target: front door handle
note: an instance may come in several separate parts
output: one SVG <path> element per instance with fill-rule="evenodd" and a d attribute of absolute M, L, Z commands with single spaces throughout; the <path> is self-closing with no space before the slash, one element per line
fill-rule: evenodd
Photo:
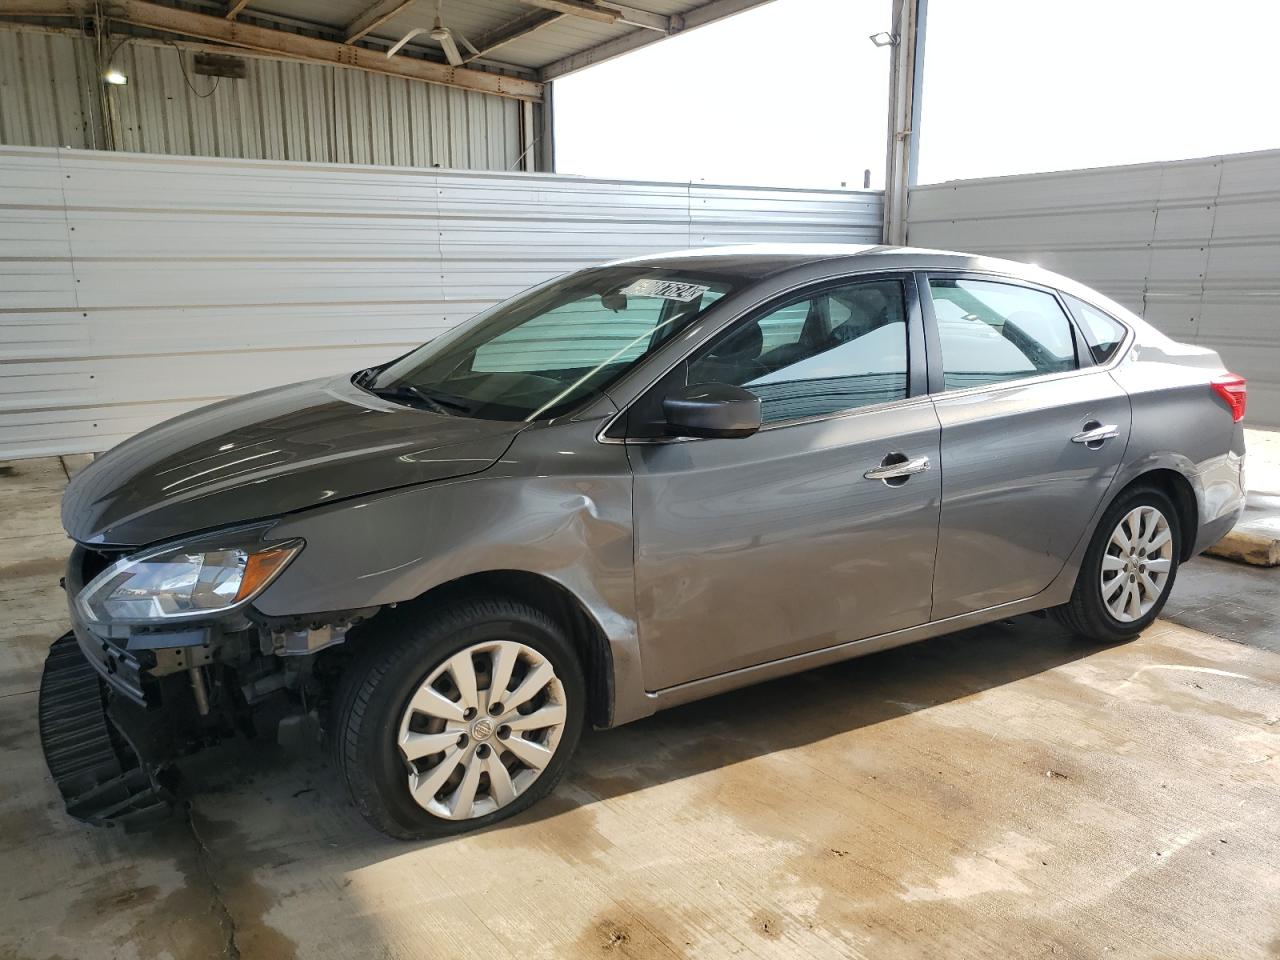
<path fill-rule="evenodd" d="M 900 481 L 905 482 L 909 477 L 929 470 L 931 466 L 929 457 L 925 456 L 909 459 L 903 453 L 891 453 L 885 457 L 880 466 L 865 471 L 864 478 L 872 480 L 880 480 L 890 485 L 891 481 Z"/>
<path fill-rule="evenodd" d="M 1071 442 L 1086 445 L 1093 449 L 1099 448 L 1107 440 L 1115 438 L 1118 434 L 1118 426 L 1113 424 L 1109 425 L 1103 425 L 1096 421 L 1090 421 L 1084 425 L 1085 429 L 1081 432 L 1071 437 Z"/>

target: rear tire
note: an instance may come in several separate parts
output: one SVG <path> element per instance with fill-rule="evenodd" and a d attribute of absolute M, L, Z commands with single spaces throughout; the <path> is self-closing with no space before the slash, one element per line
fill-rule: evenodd
<path fill-rule="evenodd" d="M 382 626 L 383 636 L 365 635 L 361 652 L 345 670 L 335 698 L 332 743 L 335 761 L 356 807 L 375 828 L 397 839 L 419 839 L 449 836 L 481 828 L 521 812 L 551 791 L 562 776 L 580 735 L 585 715 L 585 686 L 579 660 L 561 628 L 540 610 L 502 598 L 457 601 L 419 621 L 398 612 L 384 623 L 372 621 L 371 630 Z"/>
<path fill-rule="evenodd" d="M 1051 610 L 1055 618 L 1075 634 L 1103 643 L 1117 643 L 1137 636 L 1159 616 L 1175 582 L 1183 540 L 1175 506 L 1166 494 L 1154 487 L 1138 486 L 1122 494 L 1105 512 L 1088 547 L 1069 603 Z"/>

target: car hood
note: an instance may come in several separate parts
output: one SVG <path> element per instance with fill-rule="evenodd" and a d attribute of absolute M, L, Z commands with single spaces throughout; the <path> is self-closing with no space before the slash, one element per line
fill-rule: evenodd
<path fill-rule="evenodd" d="M 442 415 L 385 401 L 340 378 L 306 382 L 264 391 L 201 408 L 144 431 L 98 458 L 71 481 L 62 500 L 62 524 L 71 537 L 83 543 L 137 546 L 226 525 L 272 517 L 322 503 L 399 487 L 482 472 L 500 458 L 524 424 Z"/>

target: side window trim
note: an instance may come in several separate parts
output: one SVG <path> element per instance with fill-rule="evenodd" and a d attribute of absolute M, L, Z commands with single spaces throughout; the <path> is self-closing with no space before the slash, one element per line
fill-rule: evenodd
<path fill-rule="evenodd" d="M 919 288 L 918 274 L 913 271 L 896 274 L 902 278 L 906 300 L 906 307 L 908 326 L 908 399 L 928 396 L 930 392 L 927 361 L 926 327 L 922 306 L 924 292 Z"/>
<path fill-rule="evenodd" d="M 916 272 L 915 282 L 918 289 L 924 325 L 928 390 L 931 395 L 953 395 L 969 391 L 989 391 L 1006 385 L 1010 387 L 1080 374 L 1096 366 L 1079 324 L 1060 291 L 1056 289 L 1006 275 L 957 270 L 930 270 Z M 929 281 L 931 278 L 993 282 L 1016 286 L 1051 295 L 1067 320 L 1072 337 L 1077 370 L 1045 373 L 1009 381 L 1005 384 L 987 384 L 978 386 L 947 389 L 945 385 L 940 334 Z"/>
<path fill-rule="evenodd" d="M 1065 296 L 1061 291 L 1055 289 L 1051 291 L 1055 296 L 1068 319 L 1074 341 L 1079 370 L 1082 371 L 1097 365 L 1087 341 L 1082 323 L 1077 318 Z"/>
<path fill-rule="evenodd" d="M 696 354 L 733 335 L 742 325 L 759 319 L 773 312 L 818 295 L 827 290 L 880 281 L 895 280 L 902 284 L 907 331 L 907 397 L 871 407 L 854 407 L 814 417 L 799 417 L 766 424 L 761 431 L 841 417 L 871 409 L 880 409 L 919 401 L 928 396 L 928 373 L 926 364 L 925 325 L 921 307 L 922 299 L 915 271 L 898 270 L 869 273 L 858 273 L 837 277 L 827 277 L 804 286 L 791 289 L 746 311 L 729 323 L 710 340 L 699 345 L 691 352 Z M 685 356 L 614 418 L 614 422 L 629 422 L 629 412 L 643 403 L 654 390 L 664 389 L 664 382 L 673 370 L 687 367 L 690 356 Z M 683 442 L 684 438 L 656 438 L 627 436 L 625 443 Z"/>

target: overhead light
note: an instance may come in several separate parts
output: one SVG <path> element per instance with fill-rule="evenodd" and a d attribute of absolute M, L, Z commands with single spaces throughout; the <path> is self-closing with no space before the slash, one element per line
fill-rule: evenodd
<path fill-rule="evenodd" d="M 897 44 L 899 38 L 895 35 L 887 32 L 880 32 L 869 36 L 869 40 L 877 47 L 893 46 Z"/>
<path fill-rule="evenodd" d="M 118 86 L 126 85 L 128 81 L 127 76 L 115 69 L 110 69 L 104 74 L 103 79 L 105 83 Z"/>

